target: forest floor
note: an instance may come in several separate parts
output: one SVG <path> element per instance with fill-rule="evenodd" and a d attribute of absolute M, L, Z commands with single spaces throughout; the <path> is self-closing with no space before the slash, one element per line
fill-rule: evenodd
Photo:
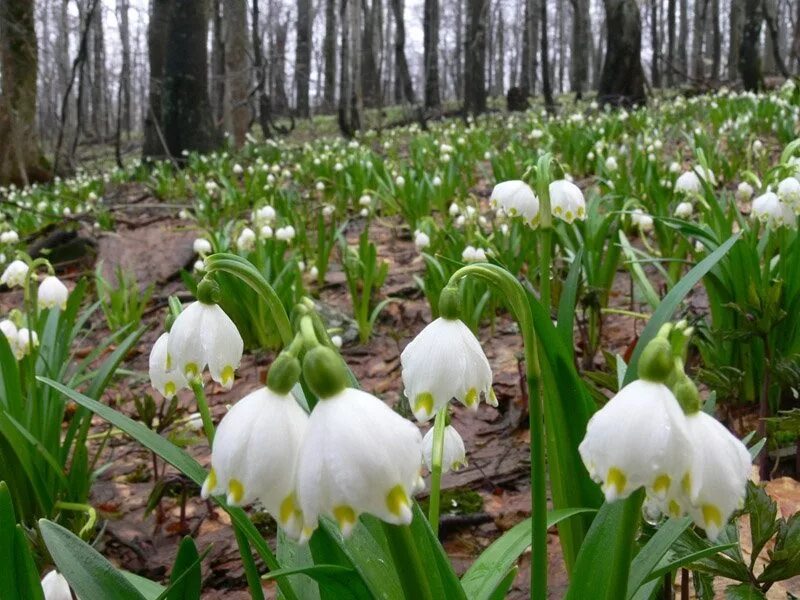
<path fill-rule="evenodd" d="M 443 478 L 442 541 L 460 575 L 489 543 L 530 514 L 528 435 L 525 393 L 520 374 L 521 339 L 514 322 L 501 315 L 479 335 L 492 368 L 499 408 L 482 405 L 476 414 L 456 405 L 454 423 L 464 439 L 470 465 Z M 249 598 L 236 544 L 226 512 L 212 510 L 199 498 L 198 489 L 181 478 L 177 471 L 159 461 L 160 478 L 174 492 L 164 497 L 156 510 L 146 511 L 154 486 L 152 454 L 127 436 L 112 433 L 99 464 L 105 466 L 92 487 L 91 503 L 99 510 L 104 529 L 98 548 L 110 559 L 126 569 L 153 579 L 165 579 L 183 534 L 192 533 L 201 552 L 211 546 L 204 568 L 204 598 Z M 117 265 L 135 273 L 141 286 L 156 285 L 152 304 L 144 319 L 149 326 L 137 349 L 128 356 L 123 367 L 135 373 L 114 383 L 104 400 L 136 419 L 135 398 L 157 393 L 150 388 L 147 376 L 149 350 L 163 328 L 167 297 L 172 293 L 188 299 L 178 273 L 195 261 L 191 243 L 200 233 L 174 217 L 174 208 L 162 209 L 143 187 L 132 185 L 117 189 L 117 231 L 95 238 L 88 228 L 80 234 L 94 239 L 96 255 L 64 274 L 74 280 L 102 261 L 105 273 L 112 273 Z M 358 344 L 354 323 L 346 315 L 350 305 L 343 272 L 333 263 L 318 299 L 330 327 L 342 327 L 345 342 L 341 352 L 364 388 L 404 412 L 399 353 L 430 319 L 429 306 L 412 279 L 425 267 L 412 241 L 392 219 L 372 223 L 371 238 L 378 246 L 380 256 L 390 262 L 389 276 L 381 292 L 386 297 L 401 298 L 384 311 L 368 344 Z M 228 406 L 262 383 L 272 356 L 259 353 L 245 355 L 233 389 L 227 392 L 212 382 L 206 389 L 216 423 L 223 417 Z M 628 315 L 607 314 L 604 321 L 602 349 L 625 356 L 645 323 Z M 800 509 L 800 485 L 792 478 L 779 478 L 767 487 L 786 517 Z M 554 529 L 549 537 L 551 598 L 562 598 L 568 580 Z M 637 311 L 643 308 L 631 298 L 632 288 L 627 272 L 619 271 L 612 293 L 611 307 Z M 510 598 L 528 598 L 528 556 L 523 556 Z M 206 467 L 210 450 L 199 434 L 188 442 L 186 450 Z M 688 299 L 689 312 L 705 311 L 706 299 L 699 287 Z M 110 425 L 95 417 L 93 443 L 97 449 Z M 800 592 L 800 580 L 770 591 L 770 598 L 786 598 L 786 591 Z M 190 393 L 180 392 L 180 406 L 186 415 L 196 410 Z M 262 517 L 256 522 L 274 543 L 274 522 Z M 19 302 L 12 292 L 0 295 L 2 312 Z M 94 337 L 108 334 L 101 314 L 96 314 Z M 355 220 L 346 234 L 355 242 L 361 223 Z M 276 593 L 271 583 L 264 586 L 271 598 Z M 602 354 L 597 354 L 594 367 L 601 368 Z M 185 506 L 180 500 L 185 489 Z"/>

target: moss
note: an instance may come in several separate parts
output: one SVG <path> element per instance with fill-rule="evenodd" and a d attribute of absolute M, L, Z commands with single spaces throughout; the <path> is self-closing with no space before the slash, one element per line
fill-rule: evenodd
<path fill-rule="evenodd" d="M 254 513 L 250 516 L 251 521 L 262 536 L 268 539 L 275 536 L 277 533 L 277 523 L 266 511 L 259 511 Z"/>
<path fill-rule="evenodd" d="M 444 490 L 441 495 L 441 514 L 460 515 L 464 515 L 473 514 L 479 512 L 483 509 L 483 499 L 476 491 L 466 488 L 457 488 L 449 490 Z M 424 498 L 419 503 L 421 508 L 426 515 L 428 513 L 429 505 L 429 498 Z"/>

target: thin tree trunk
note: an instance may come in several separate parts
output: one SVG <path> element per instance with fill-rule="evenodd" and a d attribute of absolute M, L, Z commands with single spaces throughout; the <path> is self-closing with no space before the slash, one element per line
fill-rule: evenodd
<path fill-rule="evenodd" d="M 439 47 L 440 9 L 438 0 L 424 0 L 424 19 L 423 62 L 425 89 L 424 99 L 425 107 L 439 111 L 441 107 L 441 101 L 439 83 L 438 55 Z"/>
<path fill-rule="evenodd" d="M 396 74 L 395 81 L 395 101 L 402 102 L 414 103 L 415 100 L 411 78 L 405 52 L 405 34 L 404 11 L 404 4 L 403 0 L 391 0 L 391 4 L 395 21 L 395 34 L 394 49 Z"/>
<path fill-rule="evenodd" d="M 744 13 L 744 23 L 739 55 L 739 69 L 745 89 L 749 91 L 757 91 L 761 88 L 763 79 L 761 67 L 760 45 L 761 29 L 764 18 L 762 11 L 762 0 L 745 0 Z"/>
<path fill-rule="evenodd" d="M 727 70 L 728 78 L 732 80 L 738 78 L 739 66 L 739 53 L 742 40 L 742 33 L 744 17 L 744 8 L 745 0 L 731 0 L 729 22 L 729 46 Z"/>
<path fill-rule="evenodd" d="M 598 91 L 599 100 L 602 104 L 623 105 L 643 104 L 646 100 L 644 72 L 641 63 L 641 23 L 639 10 L 636 0 L 604 0 L 606 12 L 607 50 Z"/>
<path fill-rule="evenodd" d="M 251 19 L 251 32 L 256 80 L 256 92 L 258 103 L 258 118 L 262 133 L 265 138 L 271 137 L 271 109 L 270 100 L 267 91 L 267 75 L 264 60 L 260 28 L 260 21 L 259 0 L 252 0 Z"/>
<path fill-rule="evenodd" d="M 589 0 L 571 0 L 573 11 L 571 55 L 571 88 L 577 99 L 581 99 L 588 83 L 589 56 L 592 44 L 589 8 L 590 4 Z"/>
<path fill-rule="evenodd" d="M 310 117 L 309 94 L 309 87 L 311 64 L 311 48 L 312 44 L 310 15 L 311 9 L 310 0 L 297 0 L 297 15 L 295 65 L 296 102 L 296 112 L 299 117 L 306 118 Z"/>
<path fill-rule="evenodd" d="M 542 92 L 544 97 L 545 105 L 548 111 L 553 111 L 555 107 L 550 79 L 550 64 L 549 46 L 548 19 L 547 0 L 541 0 L 540 8 L 541 12 L 540 22 L 541 28 L 541 57 L 542 79 Z"/>
<path fill-rule="evenodd" d="M 173 0 L 153 0 L 147 36 L 149 63 L 149 92 L 148 105 L 145 110 L 144 125 L 145 138 L 143 148 L 143 157 L 162 157 L 167 155 L 167 149 L 163 143 L 162 108 L 163 92 L 166 57 L 166 47 L 172 10 L 174 9 Z"/>
<path fill-rule="evenodd" d="M 668 43 L 666 73 L 667 87 L 673 87 L 675 80 L 674 72 L 675 66 L 676 19 L 676 0 L 668 0 L 667 20 L 668 38 Z"/>
<path fill-rule="evenodd" d="M 131 60 L 130 37 L 129 12 L 129 0 L 118 0 L 117 5 L 119 24 L 121 48 L 120 95 L 122 105 L 121 110 L 121 126 L 126 133 L 130 134 L 132 126 L 131 111 Z"/>
<path fill-rule="evenodd" d="M 689 72 L 688 51 L 689 33 L 688 0 L 680 0 L 680 15 L 679 28 L 678 51 L 678 59 L 679 69 L 685 78 Z"/>
<path fill-rule="evenodd" d="M 653 56 L 651 66 L 651 76 L 652 86 L 657 88 L 661 87 L 661 79 L 660 66 L 659 62 L 661 58 L 660 51 L 660 41 L 658 33 L 658 21 L 657 0 L 650 0 L 651 16 L 650 30 L 651 36 L 651 43 L 653 51 Z"/>
<path fill-rule="evenodd" d="M 335 0 L 325 0 L 325 34 L 323 43 L 324 63 L 324 87 L 323 102 L 326 110 L 332 110 L 335 102 L 336 72 L 336 19 Z"/>
<path fill-rule="evenodd" d="M 250 80 L 250 66 L 248 57 L 247 30 L 247 5 L 246 0 L 226 0 L 223 7 L 224 13 L 224 48 L 226 83 L 225 88 L 226 128 L 232 135 L 235 148 L 243 147 L 250 120 L 249 94 Z"/>
<path fill-rule="evenodd" d="M 364 94 L 364 105 L 373 108 L 379 105 L 380 95 L 380 79 L 378 65 L 380 47 L 377 43 L 376 34 L 376 29 L 381 29 L 378 20 L 378 14 L 375 9 L 380 6 L 380 0 L 372 0 L 371 7 L 366 0 L 360 0 L 364 26 L 361 40 L 363 51 L 361 58 L 362 62 L 362 70 L 361 83 Z"/>
<path fill-rule="evenodd" d="M 105 91 L 107 87 L 105 64 L 104 36 L 102 15 L 98 15 L 98 18 L 93 19 L 92 26 L 92 81 L 91 92 L 92 114 L 92 127 L 95 138 L 102 141 L 107 133 L 107 120 L 105 101 Z"/>
<path fill-rule="evenodd" d="M 505 86 L 505 33 L 506 25 L 503 18 L 502 6 L 498 4 L 495 21 L 496 21 L 496 34 L 495 39 L 497 47 L 496 52 L 495 85 L 495 95 L 503 95 Z"/>
<path fill-rule="evenodd" d="M 488 7 L 488 0 L 468 0 L 468 26 L 465 45 L 465 61 L 464 78 L 465 84 L 464 95 L 466 112 L 473 114 L 485 112 L 487 104 L 487 94 L 485 78 L 485 61 L 486 39 L 485 25 Z"/>
<path fill-rule="evenodd" d="M 788 78 L 790 75 L 780 53 L 779 32 L 776 17 L 776 12 L 774 3 L 769 0 L 764 0 L 763 8 L 765 21 L 766 21 L 768 32 L 766 48 L 771 52 L 770 57 L 770 68 L 767 72 L 774 72 L 776 68 L 781 75 Z"/>
<path fill-rule="evenodd" d="M 693 70 L 692 75 L 697 79 L 703 80 L 705 77 L 704 56 L 703 45 L 706 17 L 709 0 L 695 0 L 695 10 L 693 22 L 692 64 Z"/>

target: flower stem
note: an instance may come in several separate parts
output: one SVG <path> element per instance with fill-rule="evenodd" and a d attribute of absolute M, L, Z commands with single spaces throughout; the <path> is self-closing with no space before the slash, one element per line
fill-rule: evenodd
<path fill-rule="evenodd" d="M 97 513 L 94 507 L 88 504 L 77 503 L 58 501 L 55 505 L 55 510 L 62 510 L 80 512 L 85 512 L 88 517 L 86 524 L 82 528 L 79 533 L 79 537 L 83 538 L 94 529 L 97 517 Z"/>
<path fill-rule="evenodd" d="M 198 411 L 201 416 L 204 431 L 210 447 L 213 445 L 215 430 L 204 390 L 202 381 L 194 380 L 189 384 L 197 401 Z"/>
<path fill-rule="evenodd" d="M 261 580 L 247 538 L 241 530 L 236 526 L 233 527 L 248 584 L 251 592 L 251 598 L 254 600 L 264 600 L 263 589 L 261 585 Z"/>
<path fill-rule="evenodd" d="M 548 227 L 541 230 L 541 243 L 542 245 L 540 255 L 540 290 L 541 302 L 549 314 L 551 311 L 551 284 L 550 279 L 552 267 L 552 228 Z"/>
<path fill-rule="evenodd" d="M 384 524 L 384 530 L 392 556 L 397 567 L 400 582 L 403 589 L 405 598 L 419 600 L 434 600 L 428 581 L 428 577 L 418 552 L 409 526 L 403 526 Z"/>
<path fill-rule="evenodd" d="M 436 413 L 434 424 L 434 428 L 432 452 L 431 487 L 429 502 L 429 512 L 428 519 L 434 534 L 438 537 L 440 509 L 440 497 L 444 436 L 446 421 L 447 405 Z"/>

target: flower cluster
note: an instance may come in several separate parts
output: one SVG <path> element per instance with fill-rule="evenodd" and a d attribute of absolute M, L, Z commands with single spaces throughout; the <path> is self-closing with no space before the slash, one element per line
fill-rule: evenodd
<path fill-rule="evenodd" d="M 528 184 L 520 180 L 510 180 L 496 184 L 490 196 L 490 202 L 493 206 L 500 207 L 511 217 L 520 216 L 533 227 L 539 226 L 540 218 L 540 201 Z M 548 190 L 552 215 L 561 219 L 570 224 L 577 220 L 584 220 L 586 216 L 586 202 L 582 191 L 573 183 L 566 179 L 561 179 L 550 182 Z"/>
<path fill-rule="evenodd" d="M 588 423 L 586 435 L 579 448 L 582 459 L 592 478 L 601 484 L 607 501 L 625 498 L 641 487 L 646 490 L 649 505 L 670 516 L 689 514 L 697 525 L 705 530 L 709 539 L 715 540 L 733 512 L 744 500 L 751 459 L 746 447 L 719 422 L 701 410 L 697 389 L 683 371 L 681 357 L 674 355 L 674 348 L 683 346 L 691 331 L 682 322 L 674 327 L 667 326 L 646 347 L 639 361 L 639 379 L 623 387 Z"/>

